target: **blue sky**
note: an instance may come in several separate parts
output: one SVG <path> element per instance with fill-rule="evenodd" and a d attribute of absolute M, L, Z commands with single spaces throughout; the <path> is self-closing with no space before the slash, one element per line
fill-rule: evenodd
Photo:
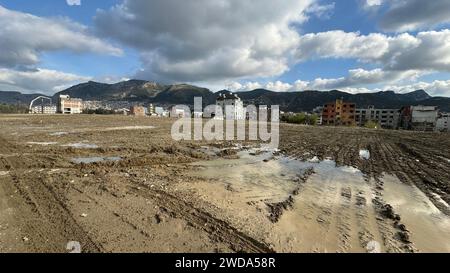
<path fill-rule="evenodd" d="M 431 7 L 428 1 L 414 0 L 395 1 L 389 0 L 289 0 L 281 1 L 259 0 L 213 2 L 206 0 L 188 1 L 166 0 L 104 0 L 100 1 L 82 0 L 42 0 L 38 1 L 16 0 L 0 0 L 0 56 L 0 90 L 16 90 L 28 93 L 33 92 L 53 93 L 72 85 L 89 80 L 112 82 L 135 78 L 167 83 L 183 82 L 205 86 L 215 91 L 225 88 L 242 91 L 257 88 L 266 88 L 281 92 L 298 91 L 310 89 L 325 90 L 338 89 L 350 92 L 372 92 L 389 89 L 399 92 L 407 92 L 423 88 L 433 95 L 450 96 L 450 3 L 446 0 L 436 0 Z"/>

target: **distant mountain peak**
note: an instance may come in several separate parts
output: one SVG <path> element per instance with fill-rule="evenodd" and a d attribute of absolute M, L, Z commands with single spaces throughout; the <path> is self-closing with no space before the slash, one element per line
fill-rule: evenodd
<path fill-rule="evenodd" d="M 403 94 L 403 96 L 404 96 L 416 101 L 420 101 L 432 98 L 425 90 L 421 89 L 419 90 L 418 90 Z"/>

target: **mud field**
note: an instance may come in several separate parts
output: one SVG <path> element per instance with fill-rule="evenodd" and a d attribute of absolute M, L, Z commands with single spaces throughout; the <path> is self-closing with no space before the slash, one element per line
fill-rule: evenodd
<path fill-rule="evenodd" d="M 74 242 L 80 242 L 82 252 L 374 252 L 450 252 L 450 135 L 446 134 L 281 125 L 280 150 L 262 150 L 259 143 L 236 143 L 176 142 L 171 139 L 170 132 L 173 121 L 169 119 L 137 118 L 118 116 L 44 116 L 4 115 L 0 118 L 0 252 L 70 252 Z"/>

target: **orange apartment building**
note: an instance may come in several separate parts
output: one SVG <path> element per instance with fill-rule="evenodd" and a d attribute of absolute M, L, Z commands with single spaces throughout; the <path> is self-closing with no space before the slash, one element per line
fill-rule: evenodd
<path fill-rule="evenodd" d="M 334 102 L 326 104 L 324 106 L 322 114 L 322 125 L 341 126 L 356 126 L 356 104 L 352 103 L 345 102 L 341 99 L 339 99 Z"/>
<path fill-rule="evenodd" d="M 82 114 L 83 102 L 81 99 L 74 98 L 70 98 L 70 96 L 66 95 L 60 95 L 57 107 L 57 112 L 63 114 Z"/>
<path fill-rule="evenodd" d="M 134 116 L 138 116 L 141 117 L 146 116 L 145 109 L 144 107 L 140 106 L 132 106 L 130 110 L 130 115 Z"/>

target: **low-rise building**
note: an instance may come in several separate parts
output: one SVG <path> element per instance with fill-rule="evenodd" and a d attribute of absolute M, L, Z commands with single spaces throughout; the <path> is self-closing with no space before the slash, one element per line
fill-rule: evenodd
<path fill-rule="evenodd" d="M 216 105 L 220 107 L 222 109 L 223 119 L 230 120 L 244 120 L 246 117 L 243 101 L 235 94 L 231 93 L 223 93 L 221 94 L 220 94 L 216 101 Z M 215 118 L 220 118 L 216 113 Z"/>
<path fill-rule="evenodd" d="M 411 130 L 412 128 L 412 107 L 410 106 L 405 106 L 400 109 L 399 126 L 399 128 L 406 130 Z"/>
<path fill-rule="evenodd" d="M 142 117 L 146 116 L 145 109 L 143 106 L 132 106 L 130 109 L 130 115 L 135 116 Z"/>
<path fill-rule="evenodd" d="M 371 106 L 366 109 L 356 109 L 355 114 L 356 112 L 356 122 L 358 126 L 365 126 L 369 122 L 375 122 L 379 124 L 382 128 L 393 129 L 397 129 L 399 125 L 400 111 L 397 109 L 377 109 L 373 106 Z"/>
<path fill-rule="evenodd" d="M 42 105 L 40 106 L 36 106 L 32 107 L 31 112 L 33 114 L 56 114 L 57 112 L 57 106 L 55 105 Z"/>
<path fill-rule="evenodd" d="M 339 99 L 334 102 L 329 103 L 324 105 L 322 113 L 322 125 L 343 126 L 355 126 L 356 124 L 355 114 L 356 108 L 356 104 L 342 101 L 344 99 Z"/>
<path fill-rule="evenodd" d="M 122 109 L 117 109 L 113 111 L 117 114 L 121 114 L 126 116 L 129 115 L 130 111 L 129 109 L 125 108 L 120 108 Z"/>
<path fill-rule="evenodd" d="M 193 117 L 196 118 L 203 118 L 203 112 L 194 111 L 193 113 Z"/>
<path fill-rule="evenodd" d="M 420 131 L 433 131 L 436 129 L 436 125 L 438 117 L 438 107 L 434 106 L 412 106 L 411 111 L 412 114 L 411 119 L 411 127 L 413 130 Z"/>
<path fill-rule="evenodd" d="M 70 96 L 66 95 L 60 95 L 57 108 L 57 112 L 63 114 L 82 114 L 83 102 L 81 99 L 74 98 L 70 98 Z"/>
<path fill-rule="evenodd" d="M 438 119 L 437 120 L 436 126 L 436 130 L 442 132 L 450 132 L 450 113 L 441 113 Z"/>
<path fill-rule="evenodd" d="M 170 117 L 175 118 L 187 118 L 191 116 L 191 113 L 186 108 L 179 106 L 173 106 L 171 109 L 170 113 Z"/>
<path fill-rule="evenodd" d="M 170 112 L 166 110 L 162 107 L 155 107 L 155 114 L 159 117 L 168 117 L 170 116 Z"/>
<path fill-rule="evenodd" d="M 323 123 L 323 115 L 322 115 L 324 107 L 323 106 L 319 106 L 315 108 L 314 108 L 312 112 L 314 114 L 317 116 L 317 121 L 316 125 L 322 125 Z"/>

